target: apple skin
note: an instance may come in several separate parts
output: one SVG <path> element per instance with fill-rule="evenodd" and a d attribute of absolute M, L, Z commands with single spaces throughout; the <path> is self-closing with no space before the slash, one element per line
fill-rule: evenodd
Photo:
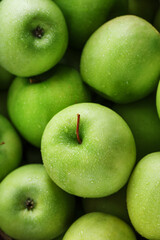
<path fill-rule="evenodd" d="M 113 215 L 125 221 L 126 222 L 130 223 L 130 222 L 127 209 L 126 200 L 126 184 L 125 187 L 124 187 L 117 192 L 109 196 L 101 198 L 84 198 L 82 199 L 83 207 L 85 211 L 85 213 L 96 212 L 102 212 L 104 213 Z"/>
<path fill-rule="evenodd" d="M 4 144 L 0 145 L 0 183 L 4 177 L 13 170 L 19 166 L 22 156 L 22 146 L 21 141 L 18 135 L 15 130 L 11 124 L 4 116 L 0 115 L 0 143 L 3 143 L 4 141 Z"/>
<path fill-rule="evenodd" d="M 137 152 L 137 161 L 138 161 L 143 157 L 148 154 L 156 151 L 160 151 L 160 120 L 157 113 L 156 105 L 155 94 L 152 94 L 152 95 L 139 101 L 133 103 L 127 104 L 121 105 L 123 104 L 116 104 L 112 106 L 113 110 L 115 111 L 126 121 L 132 132 L 135 140 Z"/>
<path fill-rule="evenodd" d="M 145 156 L 144 158 L 139 161 L 134 170 L 129 181 L 127 192 L 127 204 L 129 216 L 132 223 L 137 232 L 147 239 L 151 239 L 158 240 L 160 239 L 160 227 L 159 229 L 160 221 L 160 209 L 159 205 L 160 193 L 160 152 L 155 152 Z"/>
<path fill-rule="evenodd" d="M 18 240 L 32 240 L 30 239 L 39 240 L 50 240 L 57 237 L 66 230 L 72 219 L 74 211 L 74 197 L 66 193 L 54 184 L 47 174 L 42 164 L 30 164 L 21 167 L 15 170 L 11 173 L 4 179 L 0 185 L 0 195 L 3 196 L 0 200 L 0 227 L 5 233 L 14 238 Z M 32 209 L 27 209 L 26 204 L 27 198 L 33 200 L 34 204 Z"/>
<path fill-rule="evenodd" d="M 0 32 L 1 45 L 0 46 L 0 64 L 7 70 L 17 76 L 27 77 L 40 74 L 48 70 L 58 63 L 64 54 L 67 47 L 68 41 L 68 32 L 65 20 L 63 15 L 61 11 L 58 7 L 53 1 L 47 0 L 34 0 L 36 1 L 28 0 L 24 0 L 20 2 L 17 0 L 9 1 L 11 0 L 3 0 L 0 4 L 1 25 Z M 43 31 L 42 37 L 35 36 L 35 32 L 38 26 L 39 27 L 44 30 Z"/>
<path fill-rule="evenodd" d="M 105 22 L 110 10 L 113 5 L 115 1 L 116 0 L 62 0 L 54 0 L 54 1 L 59 7 L 62 11 L 65 17 L 68 27 L 69 34 L 70 46 L 79 49 L 81 49 L 92 33 Z"/>
<path fill-rule="evenodd" d="M 160 71 L 160 34 L 152 25 L 143 19 L 135 16 L 128 15 L 126 16 L 120 16 L 109 21 L 103 25 L 94 33 L 92 35 L 87 42 L 83 50 L 81 60 L 81 72 L 83 80 L 96 91 L 102 94 L 106 98 L 117 103 L 129 103 L 143 98 L 151 93 L 156 87 L 158 83 Z"/>
<path fill-rule="evenodd" d="M 83 216 L 73 223 L 67 231 L 63 238 L 63 240 L 86 240 L 90 239 L 95 240 L 108 240 L 106 239 L 113 240 L 136 240 L 136 237 L 131 227 L 123 221 L 120 219 L 114 216 L 102 213 L 96 212 L 92 213 L 90 213 Z"/>
<path fill-rule="evenodd" d="M 67 192 L 80 197 L 86 197 L 90 198 L 107 196 L 117 191 L 124 186 L 128 179 L 134 165 L 136 156 L 135 142 L 132 134 L 128 126 L 120 116 L 110 109 L 101 105 L 92 103 L 79 103 L 64 109 L 53 117 L 47 125 L 43 133 L 41 146 L 42 158 L 45 167 L 49 175 L 57 185 Z M 76 134 L 77 120 L 77 114 L 80 113 L 80 127 L 79 131 L 82 144 L 78 143 Z"/>
<path fill-rule="evenodd" d="M 38 80 L 44 77 L 43 81 L 38 83 L 30 83 L 29 78 L 23 78 L 17 77 L 13 82 L 9 90 L 8 97 L 8 111 L 11 119 L 18 130 L 25 139 L 35 146 L 40 147 L 41 137 L 46 125 L 53 116 L 58 112 L 68 106 L 77 103 L 90 101 L 90 94 L 88 90 L 84 85 L 81 78 L 79 72 L 72 68 L 61 65 L 59 65 L 50 72 L 45 75 L 36 77 Z"/>
<path fill-rule="evenodd" d="M 12 80 L 13 80 L 14 76 L 3 68 L 3 67 L 0 66 L 0 89 L 2 90 L 6 90 L 9 86 L 10 85 Z"/>

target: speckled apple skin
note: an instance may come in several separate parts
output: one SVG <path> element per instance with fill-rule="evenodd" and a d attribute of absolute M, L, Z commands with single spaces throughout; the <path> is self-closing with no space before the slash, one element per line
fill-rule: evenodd
<path fill-rule="evenodd" d="M 160 34 L 152 25 L 143 19 L 136 16 L 127 15 L 112 19 L 100 27 L 88 40 L 83 50 L 81 60 L 81 73 L 84 81 L 95 90 L 111 101 L 118 103 L 127 103 L 136 101 L 150 94 L 156 87 L 158 83 L 160 72 Z"/>
<path fill-rule="evenodd" d="M 158 240 L 160 239 L 160 210 L 159 206 L 160 196 L 160 152 L 155 152 L 145 156 L 137 165 L 134 170 L 129 181 L 127 192 L 127 204 L 129 216 L 132 223 L 137 232 L 141 235 L 147 239 L 151 239 Z"/>
<path fill-rule="evenodd" d="M 3 143 L 4 141 L 4 144 L 0 145 L 0 181 L 8 174 L 12 171 L 19 166 L 22 156 L 22 146 L 21 141 L 16 131 L 9 121 L 4 116 L 0 115 L 0 143 Z"/>
<path fill-rule="evenodd" d="M 42 137 L 41 149 L 43 162 L 48 173 L 56 184 L 69 193 L 82 197 L 103 197 L 111 194 L 119 190 L 127 181 L 135 162 L 136 156 L 135 142 L 132 134 L 128 126 L 120 116 L 108 108 L 98 104 L 90 103 L 79 103 L 71 106 L 61 111 L 53 117 L 46 127 Z M 77 114 L 80 113 L 80 126 L 79 131 L 82 144 L 78 143 L 76 136 Z"/>
<path fill-rule="evenodd" d="M 136 238 L 135 234 L 130 226 L 120 219 L 114 216 L 102 213 L 96 212 L 92 212 L 94 213 L 90 213 L 83 216 L 73 223 L 66 233 L 63 238 L 63 240 L 89 240 L 87 239 L 98 240 L 136 240 Z"/>
<path fill-rule="evenodd" d="M 0 228 L 7 234 L 15 239 L 20 240 L 32 240 L 30 239 L 39 240 L 49 240 L 53 239 L 58 236 L 66 230 L 72 219 L 74 212 L 74 203 L 75 205 L 74 197 L 66 193 L 56 186 L 53 182 L 49 177 L 45 170 L 44 166 L 41 164 L 30 164 L 24 166 L 17 169 L 11 173 L 4 179 L 0 185 L 0 195 L 4 197 L 0 197 Z M 26 208 L 25 203 L 28 198 L 34 201 L 34 205 L 33 209 L 29 210 Z"/>
<path fill-rule="evenodd" d="M 68 41 L 68 32 L 65 20 L 63 15 L 61 11 L 58 7 L 53 1 L 47 0 L 46 1 L 40 0 L 24 0 L 20 2 L 17 0 L 9 1 L 11 0 L 4 0 L 0 2 L 0 12 L 1 20 L 0 37 L 1 41 L 0 48 L 0 65 L 10 72 L 17 76 L 26 77 L 40 74 L 48 70 L 58 63 L 64 54 L 67 47 Z M 34 36 L 33 31 L 38 27 L 41 27 L 44 31 L 44 35 L 40 38 Z"/>
<path fill-rule="evenodd" d="M 8 99 L 8 111 L 11 119 L 18 130 L 24 138 L 35 146 L 40 147 L 41 139 L 45 127 L 51 118 L 58 112 L 68 106 L 77 103 L 82 102 L 86 102 L 90 101 L 90 93 L 83 83 L 79 72 L 69 67 L 63 66 L 60 65 L 53 70 L 53 73 L 43 81 L 38 83 L 30 83 L 29 78 L 16 78 L 13 82 L 9 90 Z"/>

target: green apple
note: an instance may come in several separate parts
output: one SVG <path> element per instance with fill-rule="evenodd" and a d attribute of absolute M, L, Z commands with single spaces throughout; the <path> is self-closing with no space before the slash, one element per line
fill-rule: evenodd
<path fill-rule="evenodd" d="M 116 0 L 62 0 L 54 0 L 54 1 L 61 9 L 65 17 L 68 27 L 70 44 L 72 47 L 81 49 L 91 34 L 100 26 L 105 22 L 109 12 L 111 8 L 115 1 Z"/>
<path fill-rule="evenodd" d="M 0 64 L 7 70 L 15 75 L 25 77 L 36 75 L 40 74 L 48 70 L 58 63 L 62 57 L 67 47 L 68 39 L 68 33 L 66 23 L 63 15 L 61 11 L 58 7 L 53 1 L 49 0 L 24 0 L 19 2 L 19 0 L 3 0 L 0 4 L 0 12 L 1 20 L 0 37 L 1 41 L 0 48 Z"/>
<path fill-rule="evenodd" d="M 156 14 L 154 21 L 154 25 L 160 33 L 160 6 Z"/>
<path fill-rule="evenodd" d="M 127 205 L 130 218 L 133 225 L 137 232 L 147 239 L 158 240 L 160 239 L 160 204 L 159 206 L 160 197 L 160 152 L 155 152 L 145 156 L 137 165 L 134 170 L 129 181 L 127 192 Z"/>
<path fill-rule="evenodd" d="M 137 160 L 139 160 L 147 154 L 157 151 L 160 151 L 160 120 L 158 116 L 156 107 L 155 94 L 136 102 L 124 105 L 120 104 L 116 104 L 113 106 L 113 110 L 117 112 L 118 114 L 122 116 L 129 126 L 133 134 L 135 140 L 137 152 Z"/>
<path fill-rule="evenodd" d="M 160 69 L 160 34 L 152 25 L 143 19 L 135 16 L 128 15 L 115 18 L 102 25 L 90 38 L 87 42 L 83 50 L 81 60 L 81 73 L 84 81 L 95 90 L 111 101 L 118 103 L 129 103 L 143 98 L 151 93 L 156 87 L 159 79 Z"/>
<path fill-rule="evenodd" d="M 83 216 L 73 223 L 71 226 L 67 231 L 63 238 L 63 240 L 90 240 L 88 239 L 95 240 L 136 240 L 136 237 L 131 227 L 123 221 L 120 219 L 114 216 L 102 213 L 96 212 L 94 213 L 90 213 Z"/>
<path fill-rule="evenodd" d="M 12 79 L 13 79 L 13 75 L 7 71 L 2 67 L 0 65 L 0 89 L 3 90 L 7 89 L 11 83 Z"/>
<path fill-rule="evenodd" d="M 35 146 L 40 147 L 41 137 L 43 132 L 46 125 L 53 116 L 58 112 L 68 106 L 76 103 L 90 101 L 90 95 L 88 91 L 82 82 L 81 77 L 78 71 L 69 67 L 59 65 L 47 74 L 40 76 L 36 78 L 23 78 L 17 77 L 13 82 L 9 90 L 8 99 L 8 111 L 11 119 L 18 130 L 24 138 Z"/>
<path fill-rule="evenodd" d="M 13 170 L 19 166 L 21 160 L 22 154 L 22 146 L 21 141 L 18 135 L 15 130 L 11 124 L 4 116 L 0 115 L 0 181 L 9 173 Z"/>
<path fill-rule="evenodd" d="M 132 134 L 126 122 L 117 114 L 109 108 L 93 103 L 79 103 L 64 109 L 53 117 L 47 125 L 43 133 L 41 146 L 42 160 L 49 175 L 57 185 L 67 192 L 82 197 L 103 197 L 111 194 L 117 191 L 124 186 L 128 179 L 134 165 L 136 156 L 135 142 Z"/>
<path fill-rule="evenodd" d="M 122 188 L 122 189 L 115 193 L 109 196 L 101 198 L 83 198 L 82 200 L 84 209 L 86 213 L 95 212 L 102 212 L 108 214 L 114 215 L 114 216 L 118 217 L 126 222 L 130 222 L 127 209 L 126 200 L 126 186 Z"/>
<path fill-rule="evenodd" d="M 152 22 L 157 9 L 159 4 L 159 0 L 128 0 L 128 9 L 130 14 L 136 15 L 145 19 L 150 22 Z"/>
<path fill-rule="evenodd" d="M 58 236 L 65 231 L 69 224 L 72 219 L 74 211 L 74 197 L 66 193 L 54 184 L 47 174 L 42 164 L 30 164 L 21 167 L 15 170 L 11 173 L 1 182 L 0 187 L 0 196 L 4 196 L 0 198 L 0 228 L 7 234 L 17 240 L 50 240 Z"/>

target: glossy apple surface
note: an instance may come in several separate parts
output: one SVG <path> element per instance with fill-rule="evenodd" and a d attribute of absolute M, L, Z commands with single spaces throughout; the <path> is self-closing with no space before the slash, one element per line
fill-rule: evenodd
<path fill-rule="evenodd" d="M 140 161 L 136 166 L 133 172 L 129 181 L 127 192 L 127 205 L 130 219 L 133 225 L 137 232 L 147 239 L 151 239 L 158 240 L 160 239 L 160 209 L 159 205 L 160 195 L 160 152 L 156 152 L 149 154 L 144 157 Z"/>
<path fill-rule="evenodd" d="M 1 41 L 0 48 L 0 64 L 6 69 L 10 72 L 17 76 L 27 77 L 40 74 L 48 70 L 58 63 L 62 57 L 67 47 L 68 39 L 68 33 L 66 24 L 65 20 L 61 11 L 58 7 L 53 1 L 47 0 L 34 0 L 36 1 L 29 0 L 25 0 L 21 1 L 17 0 L 9 1 L 11 0 L 4 0 L 0 2 L 0 12 L 1 20 L 0 37 Z"/>
<path fill-rule="evenodd" d="M 48 176 L 42 164 L 29 164 L 31 165 L 26 165 L 15 170 L 11 173 L 4 179 L 0 185 L 0 195 L 4 197 L 0 197 L 0 227 L 5 233 L 14 238 L 18 240 L 32 240 L 30 239 L 39 240 L 50 240 L 58 236 L 65 231 L 69 224 L 73 216 L 74 210 L 74 197 L 66 193 L 56 186 Z"/>
<path fill-rule="evenodd" d="M 84 81 L 95 90 L 111 101 L 118 103 L 129 103 L 143 98 L 151 93 L 156 87 L 158 83 L 160 71 L 160 34 L 152 25 L 143 19 L 135 16 L 127 15 L 112 19 L 103 25 L 96 31 L 92 35 L 87 42 L 83 50 L 81 60 L 81 73 Z"/>
<path fill-rule="evenodd" d="M 90 240 L 88 239 L 97 240 L 108 240 L 106 239 L 113 240 L 136 240 L 136 237 L 131 227 L 123 221 L 120 219 L 114 216 L 102 213 L 96 212 L 92 213 L 90 213 L 83 216 L 73 223 L 69 229 L 67 231 L 63 238 L 63 240 Z"/>
<path fill-rule="evenodd" d="M 0 116 L 0 181 L 9 173 L 13 170 L 19 166 L 21 160 L 22 154 L 22 146 L 21 141 L 18 135 L 15 130 L 11 124 L 6 118 L 1 115 Z"/>
<path fill-rule="evenodd" d="M 100 26 L 105 22 L 109 12 L 115 1 L 116 0 L 93 0 L 95 1 L 89 0 L 54 0 L 55 3 L 59 6 L 63 13 L 65 17 L 67 24 L 69 32 L 69 38 L 71 47 L 81 49 L 92 33 Z"/>
<path fill-rule="evenodd" d="M 120 116 L 110 109 L 101 105 L 92 103 L 79 103 L 64 109 L 53 117 L 47 125 L 43 133 L 41 146 L 42 158 L 47 172 L 56 184 L 66 191 L 72 194 L 83 197 L 103 197 L 111 194 L 117 191 L 124 186 L 128 179 L 135 162 L 136 154 L 134 138 L 128 126 Z M 76 133 L 77 123 L 77 114 L 80 114 L 80 118 L 79 135 L 82 141 L 81 145 L 78 141 Z"/>
<path fill-rule="evenodd" d="M 53 116 L 58 112 L 68 106 L 77 103 L 90 101 L 90 94 L 84 85 L 81 79 L 79 72 L 72 68 L 64 66 L 57 66 L 53 71 L 43 76 L 39 76 L 34 80 L 26 78 L 21 78 L 19 77 L 14 80 L 10 88 L 8 96 L 8 111 L 11 119 L 18 130 L 24 138 L 35 146 L 40 147 L 41 137 L 43 132 L 46 125 Z"/>

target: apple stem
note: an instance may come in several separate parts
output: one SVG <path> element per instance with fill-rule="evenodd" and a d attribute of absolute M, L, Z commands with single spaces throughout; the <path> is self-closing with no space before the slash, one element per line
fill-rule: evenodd
<path fill-rule="evenodd" d="M 1 229 L 0 232 L 0 239 L 3 240 L 12 240 L 12 238 L 11 238 L 3 232 L 2 231 Z"/>
<path fill-rule="evenodd" d="M 5 142 L 1 142 L 0 145 L 6 144 L 5 143 Z"/>
<path fill-rule="evenodd" d="M 81 144 L 82 142 L 81 138 L 80 140 L 79 132 L 80 118 L 80 114 L 77 114 L 77 123 L 76 132 L 78 143 Z"/>
<path fill-rule="evenodd" d="M 38 83 L 42 81 L 36 79 L 30 78 L 29 77 L 29 81 L 32 85 L 34 83 Z"/>

